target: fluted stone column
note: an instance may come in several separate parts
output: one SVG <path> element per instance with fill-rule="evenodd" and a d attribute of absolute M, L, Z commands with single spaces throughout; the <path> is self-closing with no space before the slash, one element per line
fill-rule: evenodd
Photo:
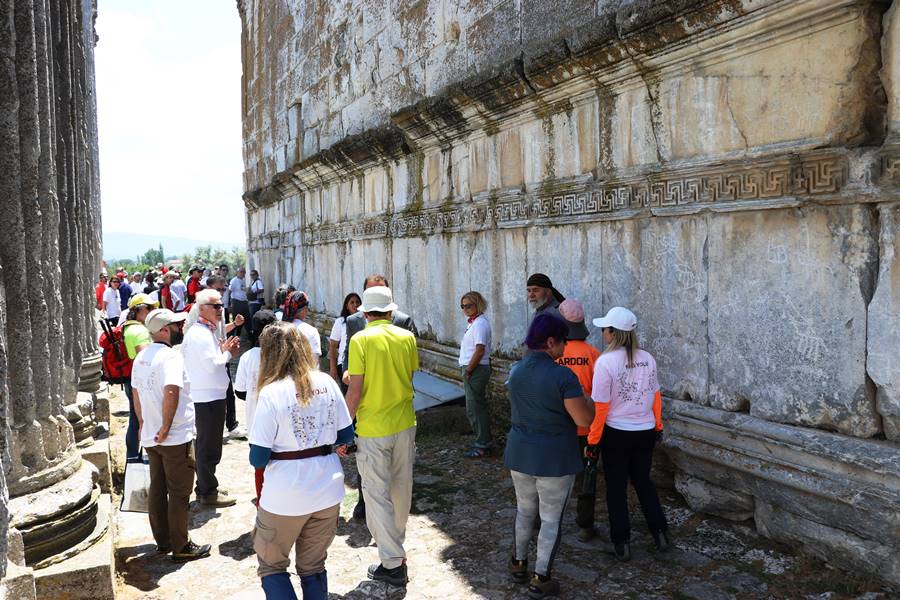
<path fill-rule="evenodd" d="M 109 499 L 101 500 L 96 468 L 82 459 L 71 422 L 75 424 L 81 444 L 89 443 L 93 430 L 92 401 L 78 402 L 79 380 L 86 361 L 97 353 L 92 282 L 98 265 L 100 230 L 96 124 L 93 73 L 93 0 L 0 0 L 0 119 L 0 309 L 0 569 L 7 569 L 8 535 L 13 531 L 19 571 L 33 565 L 39 595 L 41 587 L 40 568 L 90 547 L 106 534 Z M 107 589 L 96 592 L 99 598 L 112 594 L 111 569 Z M 9 578 L 0 584 L 2 597 Z"/>

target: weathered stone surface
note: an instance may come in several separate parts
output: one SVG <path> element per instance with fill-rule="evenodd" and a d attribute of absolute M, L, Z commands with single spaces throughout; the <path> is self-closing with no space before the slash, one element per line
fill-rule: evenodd
<path fill-rule="evenodd" d="M 877 256 L 875 220 L 870 207 L 838 207 L 767 211 L 713 217 L 710 223 L 709 278 L 710 405 L 727 409 L 748 409 L 752 415 L 774 421 L 831 429 L 860 437 L 870 437 L 882 431 L 872 392 L 867 384 L 864 359 L 866 350 L 866 307 L 873 289 Z"/>
<path fill-rule="evenodd" d="M 771 423 L 754 417 L 672 400 L 665 404 L 666 437 L 665 444 L 678 470 L 742 497 L 752 496 L 756 526 L 764 533 L 784 542 L 795 535 L 807 549 L 839 565 L 862 564 L 870 553 L 883 558 L 885 549 L 895 547 L 900 531 L 900 453 L 893 443 L 874 440 L 863 440 L 814 430 Z M 747 502 L 709 504 L 706 510 L 728 516 Z M 790 527 L 767 526 L 764 521 L 777 518 Z M 846 543 L 853 556 L 835 550 Z M 827 527 L 810 530 L 814 523 L 828 523 Z"/>
<path fill-rule="evenodd" d="M 754 513 L 754 504 L 753 497 L 730 490 L 678 471 L 675 476 L 675 488 L 685 499 L 690 507 L 695 511 L 712 513 L 736 521 L 742 521 L 752 518 Z"/>
<path fill-rule="evenodd" d="M 35 571 L 35 584 L 38 598 L 50 600 L 71 600 L 82 599 L 113 600 L 115 596 L 115 563 L 112 531 L 103 524 L 102 532 L 96 540 L 92 540 L 90 545 L 66 559 Z M 109 495 L 104 495 L 100 501 L 101 522 L 108 523 L 112 513 Z"/>
<path fill-rule="evenodd" d="M 896 3 L 893 3 L 883 17 L 883 23 L 884 33 L 881 40 L 883 63 L 881 75 L 888 102 L 888 123 L 889 131 L 894 134 L 900 134 L 900 9 Z"/>
<path fill-rule="evenodd" d="M 876 386 L 875 394 L 877 411 L 881 417 L 885 435 L 890 440 L 900 442 L 900 354 L 897 350 L 900 346 L 900 204 L 889 204 L 879 207 L 880 240 L 880 255 L 877 284 L 868 312 L 867 372 Z"/>
<path fill-rule="evenodd" d="M 884 545 L 865 539 L 860 538 L 852 534 L 825 524 L 800 517 L 779 507 L 758 501 L 756 505 L 756 524 L 760 531 L 769 537 L 784 542 L 793 542 L 800 541 L 806 550 L 835 564 L 851 569 L 879 570 L 885 580 L 895 582 L 900 581 L 900 563 L 897 559 L 897 548 L 894 544 Z"/>
<path fill-rule="evenodd" d="M 0 71 L 0 161 L 3 170 L 0 257 L 2 317 L 0 321 L 0 452 L 12 516 L 0 518 L 0 570 L 7 562 L 7 524 L 21 527 L 22 554 L 29 564 L 47 557 L 44 553 L 69 550 L 83 538 L 82 529 L 95 526 L 98 496 L 90 466 L 77 455 L 75 433 L 81 445 L 90 444 L 93 430 L 90 395 L 79 404 L 76 394 L 80 383 L 93 391 L 99 379 L 100 359 L 97 350 L 93 285 L 99 265 L 100 226 L 99 183 L 93 61 L 95 3 L 78 0 L 51 2 L 6 2 L 0 9 L 0 50 L 6 58 Z M 25 581 L 31 590 L 5 591 L 17 598 L 34 596 L 33 577 L 17 574 L 8 581 Z M 13 288 L 20 300 L 12 311 L 7 310 L 5 299 Z"/>
<path fill-rule="evenodd" d="M 81 450 L 80 453 L 84 460 L 91 463 L 98 470 L 98 483 L 102 492 L 106 494 L 112 493 L 112 481 L 109 443 L 109 439 L 99 439 L 90 446 Z"/>
<path fill-rule="evenodd" d="M 825 556 L 843 533 L 886 548 L 899 544 L 895 382 L 895 320 L 892 241 L 900 166 L 895 139 L 896 7 L 872 0 L 727 1 L 693 0 L 598 2 L 395 2 L 350 0 L 340 8 L 296 1 L 274 5 L 247 0 L 238 3 L 245 29 L 245 178 L 249 261 L 267 281 L 292 283 L 310 291 L 318 325 L 330 324 L 342 299 L 373 271 L 387 274 L 400 305 L 419 324 L 422 368 L 450 379 L 464 325 L 455 300 L 470 288 L 487 296 L 493 332 L 492 412 L 502 424 L 509 418 L 502 381 L 519 352 L 530 316 L 523 289 L 528 273 L 545 271 L 564 295 L 581 300 L 590 319 L 619 304 L 636 310 L 640 343 L 656 356 L 663 393 L 678 400 L 664 443 L 682 490 L 695 506 L 739 520 L 759 513 L 758 501 L 790 511 L 795 519 L 829 524 L 837 532 L 819 546 Z M 648 593 L 621 582 L 602 582 L 604 594 Z M 284 145 L 302 140 L 305 153 L 291 163 Z M 863 546 L 849 546 L 864 563 Z M 597 331 L 588 340 L 602 347 Z"/>
<path fill-rule="evenodd" d="M 35 580 L 32 568 L 11 564 L 7 568 L 5 576 L 0 581 L 0 600 L 36 600 Z"/>

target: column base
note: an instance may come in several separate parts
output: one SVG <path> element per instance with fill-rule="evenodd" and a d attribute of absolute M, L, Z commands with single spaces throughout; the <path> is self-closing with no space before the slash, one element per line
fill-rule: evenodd
<path fill-rule="evenodd" d="M 101 353 L 97 352 L 84 357 L 80 369 L 78 391 L 91 393 L 95 392 L 100 388 L 102 372 L 102 358 Z"/>

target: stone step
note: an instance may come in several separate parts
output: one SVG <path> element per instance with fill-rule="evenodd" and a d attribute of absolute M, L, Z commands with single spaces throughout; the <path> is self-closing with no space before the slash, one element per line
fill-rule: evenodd
<path fill-rule="evenodd" d="M 110 494 L 102 494 L 98 501 L 97 523 L 94 530 L 80 546 L 78 553 L 62 561 L 34 571 L 35 584 L 38 598 L 42 600 L 113 600 L 115 596 L 114 585 L 114 568 L 113 535 L 110 526 L 110 519 L 112 512 L 112 502 Z"/>

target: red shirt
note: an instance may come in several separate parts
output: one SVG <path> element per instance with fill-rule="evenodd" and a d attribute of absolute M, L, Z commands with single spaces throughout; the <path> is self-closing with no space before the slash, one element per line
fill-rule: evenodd
<path fill-rule="evenodd" d="M 96 285 L 95 290 L 95 294 L 98 306 L 102 307 L 103 302 L 103 298 L 106 288 L 107 287 L 105 283 L 101 281 Z"/>
<path fill-rule="evenodd" d="M 159 291 L 160 307 L 168 309 L 174 311 L 174 301 L 171 294 L 170 290 L 170 286 L 164 285 Z"/>
<path fill-rule="evenodd" d="M 187 287 L 188 303 L 193 303 L 195 299 L 196 294 L 202 289 L 199 278 L 192 277 L 188 280 Z"/>

